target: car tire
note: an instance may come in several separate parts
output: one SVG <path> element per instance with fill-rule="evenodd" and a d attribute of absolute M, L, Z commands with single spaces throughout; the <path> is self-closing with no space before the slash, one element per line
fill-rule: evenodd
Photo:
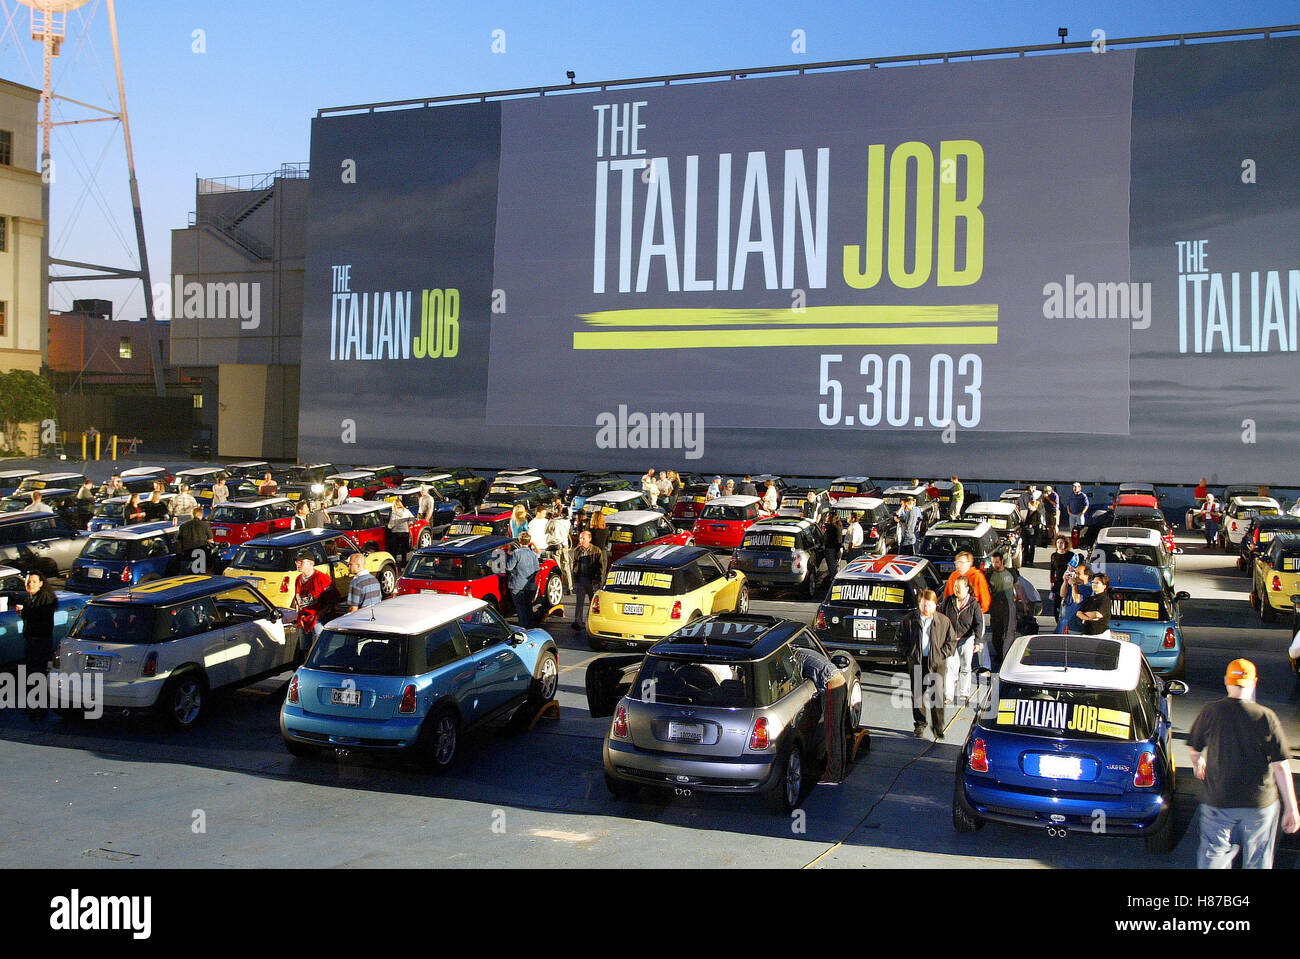
<path fill-rule="evenodd" d="M 1242 572 L 1246 572 L 1247 569 L 1244 557 L 1239 556 L 1236 563 L 1237 569 Z"/>
<path fill-rule="evenodd" d="M 563 580 L 559 572 L 553 570 L 547 577 L 544 593 L 544 600 L 545 608 L 542 613 L 549 613 L 552 608 L 561 604 L 565 594 Z"/>
<path fill-rule="evenodd" d="M 1278 616 L 1277 612 L 1270 603 L 1266 594 L 1261 593 L 1258 598 L 1260 617 L 1263 624 L 1274 624 L 1278 620 Z"/>
<path fill-rule="evenodd" d="M 427 527 L 420 532 L 417 541 L 417 549 L 423 549 L 428 547 L 433 543 L 432 533 Z"/>
<path fill-rule="evenodd" d="M 194 669 L 175 677 L 166 684 L 159 698 L 158 707 L 162 714 L 174 728 L 184 730 L 192 729 L 203 717 L 207 708 L 208 687 L 201 674 Z"/>
<path fill-rule="evenodd" d="M 960 833 L 971 833 L 982 829 L 985 824 L 984 820 L 978 817 L 965 799 L 962 783 L 962 767 L 959 761 L 954 784 L 954 792 L 952 806 L 952 818 L 954 829 Z"/>
<path fill-rule="evenodd" d="M 1170 853 L 1176 844 L 1176 837 L 1173 826 L 1175 816 L 1174 812 L 1176 808 L 1175 800 L 1171 798 L 1170 811 L 1163 826 L 1156 831 L 1144 836 L 1144 846 L 1147 853 L 1161 855 Z"/>
<path fill-rule="evenodd" d="M 817 588 L 818 578 L 815 571 L 810 570 L 805 580 L 803 590 L 803 595 L 806 600 L 815 602 L 818 597 L 818 590 Z"/>
<path fill-rule="evenodd" d="M 777 780 L 767 794 L 766 798 L 769 811 L 778 815 L 787 815 L 797 807 L 803 794 L 804 784 L 804 766 L 802 749 L 797 743 L 793 743 L 778 756 L 776 762 L 778 770 Z"/>
<path fill-rule="evenodd" d="M 615 777 L 606 772 L 604 775 L 606 788 L 614 799 L 627 800 L 634 799 L 641 789 L 637 784 L 626 782 Z"/>
<path fill-rule="evenodd" d="M 555 653 L 548 651 L 543 653 L 529 689 L 527 704 L 530 718 L 545 705 L 555 699 L 558 691 L 558 662 Z"/>
<path fill-rule="evenodd" d="M 742 615 L 748 613 L 749 609 L 749 589 L 747 585 L 742 585 L 737 594 L 735 612 Z"/>
<path fill-rule="evenodd" d="M 396 592 L 397 584 L 397 577 L 395 567 L 391 565 L 385 565 L 381 569 L 378 577 L 381 591 L 382 598 L 386 599 L 392 596 Z"/>
<path fill-rule="evenodd" d="M 419 764 L 427 771 L 435 775 L 445 774 L 454 764 L 459 754 L 460 726 L 456 713 L 449 709 L 442 709 L 428 718 L 422 728 L 418 752 Z"/>

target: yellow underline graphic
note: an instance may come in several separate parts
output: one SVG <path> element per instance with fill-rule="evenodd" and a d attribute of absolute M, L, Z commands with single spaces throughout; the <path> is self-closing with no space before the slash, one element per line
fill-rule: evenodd
<path fill-rule="evenodd" d="M 810 307 L 800 314 L 789 309 L 724 309 L 624 310 L 585 314 L 581 317 L 589 326 L 638 327 L 573 333 L 574 350 L 649 350 L 802 346 L 857 346 L 997 344 L 998 304 L 975 304 L 946 306 L 876 305 Z"/>

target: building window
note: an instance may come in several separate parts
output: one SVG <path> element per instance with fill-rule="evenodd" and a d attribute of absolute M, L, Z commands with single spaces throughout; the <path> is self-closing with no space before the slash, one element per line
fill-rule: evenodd
<path fill-rule="evenodd" d="M 0 215 L 0 252 L 7 252 L 7 236 L 8 218 Z"/>
<path fill-rule="evenodd" d="M 192 405 L 194 409 L 203 409 L 203 395 L 200 393 L 196 393 L 192 395 Z"/>
<path fill-rule="evenodd" d="M 7 336 L 7 301 L 0 301 L 0 337 Z"/>
<path fill-rule="evenodd" d="M 119 357 L 122 359 L 132 359 L 132 343 L 130 337 L 121 337 L 119 344 Z"/>
<path fill-rule="evenodd" d="M 12 132 L 7 130 L 0 130 L 0 165 L 7 166 L 12 166 Z"/>

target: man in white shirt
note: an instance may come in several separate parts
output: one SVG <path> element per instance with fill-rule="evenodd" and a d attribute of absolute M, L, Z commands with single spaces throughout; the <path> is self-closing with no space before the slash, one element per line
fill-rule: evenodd
<path fill-rule="evenodd" d="M 28 507 L 23 511 L 47 513 L 52 513 L 53 509 L 42 501 L 42 493 L 38 490 L 32 493 L 31 500 Z"/>
<path fill-rule="evenodd" d="M 539 555 L 544 554 L 551 544 L 547 535 L 547 528 L 549 521 L 549 513 L 547 507 L 540 507 L 537 511 L 534 518 L 529 522 L 527 527 L 530 537 L 532 546 Z"/>
<path fill-rule="evenodd" d="M 435 511 L 436 505 L 433 497 L 429 494 L 427 485 L 422 483 L 419 487 L 418 510 L 417 520 L 421 522 L 428 523 L 432 521 Z"/>
<path fill-rule="evenodd" d="M 853 513 L 851 517 L 851 521 L 846 530 L 846 544 L 848 550 L 855 550 L 862 547 L 864 539 L 864 534 L 863 529 L 859 521 L 859 514 Z"/>

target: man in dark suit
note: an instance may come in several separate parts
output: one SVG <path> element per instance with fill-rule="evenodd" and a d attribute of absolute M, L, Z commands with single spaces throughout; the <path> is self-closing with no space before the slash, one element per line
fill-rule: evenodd
<path fill-rule="evenodd" d="M 933 590 L 926 589 L 920 592 L 918 609 L 904 616 L 900 627 L 901 647 L 907 660 L 912 689 L 914 735 L 918 737 L 924 734 L 927 724 L 927 709 L 929 705 L 928 719 L 936 740 L 942 740 L 945 723 L 944 698 L 947 660 L 955 652 L 960 638 L 949 619 L 937 610 L 938 596 Z"/>
<path fill-rule="evenodd" d="M 201 574 L 214 571 L 212 560 L 213 535 L 210 525 L 203 517 L 202 507 L 194 506 L 190 512 L 190 517 L 179 526 L 177 533 L 177 550 L 182 562 L 191 572 Z"/>

